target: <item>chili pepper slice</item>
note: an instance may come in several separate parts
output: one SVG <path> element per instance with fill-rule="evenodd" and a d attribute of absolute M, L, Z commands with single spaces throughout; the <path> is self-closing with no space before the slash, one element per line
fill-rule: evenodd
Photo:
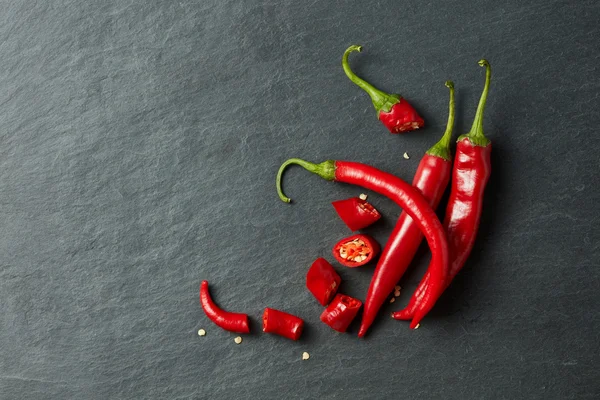
<path fill-rule="evenodd" d="M 362 266 L 368 263 L 372 260 L 379 254 L 380 248 L 379 244 L 371 236 L 364 234 L 357 234 L 343 239 L 334 245 L 333 250 L 333 254 L 337 261 L 344 266 L 352 268 Z"/>
<path fill-rule="evenodd" d="M 379 260 L 370 284 L 364 307 L 361 324 L 358 336 L 363 337 L 373 322 L 379 310 L 407 269 L 415 255 L 422 240 L 423 236 L 418 226 L 407 213 L 401 213 Z M 433 208 L 436 209 L 449 182 L 450 178 L 452 162 L 450 147 L 455 112 L 454 87 L 452 81 L 447 81 L 446 86 L 450 89 L 449 112 L 446 130 L 441 139 L 429 149 L 421 160 L 412 183 L 413 187 L 417 188 Z"/>
<path fill-rule="evenodd" d="M 321 305 L 326 306 L 337 291 L 341 282 L 341 278 L 330 263 L 323 258 L 318 258 L 313 263 L 307 272 L 306 281 L 306 285 L 309 290 Z"/>
<path fill-rule="evenodd" d="M 366 200 L 366 195 L 362 194 L 360 195 L 362 196 L 331 202 L 338 214 L 345 224 L 349 227 L 351 231 L 356 231 L 364 228 L 372 224 L 381 218 L 381 214 Z"/>
<path fill-rule="evenodd" d="M 442 226 L 434 211 L 423 196 L 409 184 L 397 177 L 368 165 L 354 162 L 328 160 L 319 164 L 315 164 L 298 158 L 291 158 L 281 165 L 277 175 L 276 182 L 278 194 L 281 200 L 288 203 L 292 201 L 282 192 L 281 183 L 283 173 L 289 165 L 296 164 L 326 180 L 341 182 L 360 186 L 368 190 L 372 190 L 389 198 L 398 204 L 416 222 L 426 238 L 432 253 L 432 257 L 428 270 L 432 278 L 424 297 L 423 306 L 416 312 L 410 325 L 413 330 L 433 306 L 441 293 L 448 268 L 448 242 Z"/>
<path fill-rule="evenodd" d="M 200 302 L 203 309 L 208 318 L 218 326 L 228 331 L 239 333 L 249 333 L 250 331 L 248 321 L 248 314 L 228 312 L 221 309 L 214 303 L 209 293 L 208 282 L 204 279 L 200 286 Z"/>
<path fill-rule="evenodd" d="M 488 61 L 483 59 L 479 61 L 479 65 L 486 68 L 486 79 L 473 124 L 469 133 L 460 136 L 457 143 L 456 156 L 452 173 L 452 181 L 450 197 L 447 205 L 444 226 L 448 236 L 451 258 L 448 275 L 443 289 L 448 287 L 455 276 L 463 267 L 473 247 L 478 230 L 482 209 L 484 191 L 491 173 L 491 141 L 483 134 L 483 115 L 489 89 L 491 77 L 491 67 Z M 393 318 L 401 320 L 411 319 L 422 305 L 431 277 L 426 274 L 406 307 L 402 310 L 392 314 Z"/>
<path fill-rule="evenodd" d="M 356 316 L 362 304 L 360 300 L 341 294 L 337 294 L 332 302 L 323 312 L 320 317 L 321 321 L 328 325 L 333 329 L 339 332 L 346 332 L 348 327 Z"/>
<path fill-rule="evenodd" d="M 364 80 L 358 77 L 350 68 L 348 61 L 349 54 L 354 51 L 361 52 L 362 46 L 352 45 L 345 52 L 342 59 L 342 65 L 345 73 L 350 80 L 366 92 L 370 97 L 377 112 L 378 118 L 389 130 L 392 133 L 402 133 L 418 129 L 424 126 L 424 121 L 410 104 L 398 94 L 390 94 L 383 92 Z"/>
<path fill-rule="evenodd" d="M 272 333 L 294 340 L 298 340 L 302 334 L 304 322 L 301 318 L 285 312 L 270 308 L 265 308 L 263 315 L 263 332 Z"/>

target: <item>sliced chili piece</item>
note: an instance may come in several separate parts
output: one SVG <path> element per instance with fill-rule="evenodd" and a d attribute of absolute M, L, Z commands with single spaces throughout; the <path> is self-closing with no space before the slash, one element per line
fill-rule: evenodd
<path fill-rule="evenodd" d="M 361 52 L 362 46 L 353 45 L 348 48 L 343 55 L 342 64 L 345 73 L 350 80 L 366 92 L 371 98 L 373 104 L 377 112 L 378 119 L 386 126 L 391 133 L 402 133 L 418 129 L 424 126 L 424 121 L 412 106 L 403 98 L 397 94 L 388 94 L 376 88 L 372 85 L 359 77 L 351 70 L 348 61 L 349 54 L 354 51 Z"/>
<path fill-rule="evenodd" d="M 483 114 L 491 80 L 491 66 L 487 60 L 480 60 L 479 65 L 486 68 L 486 79 L 484 88 L 482 92 L 473 124 L 469 133 L 458 137 L 456 153 L 452 174 L 452 184 L 444 221 L 444 225 L 449 241 L 451 258 L 448 275 L 444 283 L 444 290 L 448 287 L 453 279 L 463 267 L 473 247 L 478 230 L 482 209 L 484 191 L 491 173 L 491 142 L 483 133 Z M 428 291 L 428 287 L 432 279 L 427 272 L 405 308 L 392 314 L 393 318 L 401 320 L 411 319 L 421 308 Z"/>
<path fill-rule="evenodd" d="M 380 246 L 372 237 L 365 234 L 358 234 L 343 239 L 334 245 L 333 250 L 333 255 L 339 263 L 345 266 L 353 268 L 362 266 L 368 263 L 376 257 L 380 250 Z"/>
<path fill-rule="evenodd" d="M 203 309 L 208 318 L 218 326 L 228 331 L 239 333 L 249 333 L 250 331 L 248 321 L 248 314 L 228 312 L 221 309 L 214 303 L 209 293 L 208 282 L 203 280 L 200 287 L 200 302 Z"/>
<path fill-rule="evenodd" d="M 298 340 L 302 334 L 304 322 L 301 318 L 285 312 L 270 308 L 265 308 L 263 315 L 263 332 L 276 334 L 293 340 Z"/>
<path fill-rule="evenodd" d="M 313 262 L 307 273 L 306 280 L 306 285 L 309 290 L 321 305 L 326 306 L 337 291 L 341 282 L 341 278 L 330 263 L 323 258 L 319 258 Z"/>
<path fill-rule="evenodd" d="M 364 228 L 372 224 L 381 218 L 381 214 L 366 200 L 366 195 L 360 195 L 362 196 L 332 202 L 332 204 L 338 214 L 345 224 L 349 227 L 351 231 L 356 231 Z"/>
<path fill-rule="evenodd" d="M 428 270 L 431 276 L 430 283 L 427 287 L 422 305 L 415 313 L 410 325 L 411 329 L 415 328 L 423 317 L 429 312 L 443 291 L 449 264 L 448 241 L 441 223 L 426 199 L 414 188 L 410 184 L 395 176 L 368 165 L 354 162 L 327 160 L 319 164 L 312 163 L 298 158 L 290 158 L 281 165 L 276 178 L 277 191 L 281 200 L 288 203 L 292 200 L 283 193 L 281 182 L 284 171 L 289 165 L 296 164 L 326 180 L 346 183 L 360 186 L 368 190 L 372 190 L 389 198 L 398 204 L 418 225 L 425 237 L 432 252 L 432 256 Z"/>
<path fill-rule="evenodd" d="M 331 303 L 320 316 L 321 321 L 328 325 L 333 329 L 339 332 L 346 332 L 348 327 L 356 316 L 359 310 L 362 305 L 361 301 L 346 295 L 341 294 L 337 294 Z"/>

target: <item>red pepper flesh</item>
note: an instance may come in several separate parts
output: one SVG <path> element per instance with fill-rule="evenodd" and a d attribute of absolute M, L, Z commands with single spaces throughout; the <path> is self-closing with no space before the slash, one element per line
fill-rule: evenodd
<path fill-rule="evenodd" d="M 337 294 L 332 302 L 323 312 L 320 317 L 321 321 L 328 325 L 333 329 L 339 332 L 346 332 L 348 327 L 356 316 L 362 304 L 361 301 L 346 295 L 341 294 Z"/>
<path fill-rule="evenodd" d="M 353 198 L 331 202 L 338 214 L 345 224 L 349 227 L 351 231 L 356 231 L 364 228 L 372 224 L 381 218 L 381 214 L 368 202 L 364 199 L 357 197 L 351 197 Z"/>
<path fill-rule="evenodd" d="M 380 248 L 379 244 L 370 236 L 363 234 L 357 234 L 343 239 L 334 245 L 333 250 L 333 255 L 339 263 L 347 267 L 353 268 L 362 266 L 368 263 L 372 260 L 379 254 Z"/>
<path fill-rule="evenodd" d="M 407 213 L 401 213 L 379 260 L 372 279 L 365 302 L 358 336 L 363 337 L 373 322 L 379 310 L 409 266 L 417 251 L 422 240 L 423 236 L 418 226 Z M 429 203 L 433 209 L 436 209 L 449 182 L 452 167 L 450 147 L 455 112 L 454 89 L 453 83 L 449 81 L 445 84 L 450 90 L 449 110 L 448 121 L 445 133 L 439 141 L 426 152 L 419 165 L 412 183 L 413 187 L 417 188 Z"/>
<path fill-rule="evenodd" d="M 389 198 L 398 204 L 416 222 L 426 238 L 432 253 L 431 261 L 428 269 L 432 278 L 424 297 L 423 306 L 417 310 L 410 325 L 411 329 L 415 328 L 432 307 L 443 290 L 443 285 L 448 269 L 448 242 L 442 226 L 434 211 L 423 196 L 409 184 L 396 176 L 382 171 L 368 165 L 354 162 L 327 160 L 317 165 L 298 158 L 293 158 L 284 162 L 279 169 L 276 180 L 278 194 L 281 200 L 288 203 L 292 201 L 282 191 L 281 184 L 283 173 L 289 165 L 296 164 L 326 180 L 335 181 L 356 185 L 376 192 Z"/>
<path fill-rule="evenodd" d="M 276 334 L 293 340 L 298 340 L 302 334 L 304 322 L 301 318 L 285 312 L 270 308 L 265 308 L 263 315 L 263 332 Z"/>
<path fill-rule="evenodd" d="M 309 290 L 321 305 L 326 306 L 331 300 L 336 293 L 341 282 L 341 278 L 330 263 L 323 258 L 317 258 L 310 267 L 306 277 L 306 285 Z"/>
<path fill-rule="evenodd" d="M 348 57 L 350 53 L 355 51 L 362 52 L 362 46 L 352 45 L 345 52 L 342 59 L 342 65 L 345 73 L 350 80 L 366 92 L 370 96 L 374 106 L 377 111 L 377 115 L 381 122 L 388 128 L 391 133 L 402 133 L 418 129 L 424 126 L 424 121 L 410 104 L 398 94 L 388 94 L 376 88 L 372 85 L 356 75 L 351 69 L 348 62 Z"/>
<path fill-rule="evenodd" d="M 474 245 L 480 221 L 484 191 L 491 173 L 491 143 L 483 133 L 483 113 L 491 79 L 491 68 L 487 60 L 481 60 L 479 64 L 486 67 L 486 81 L 473 125 L 469 133 L 458 138 L 456 156 L 452 173 L 451 193 L 448 201 L 444 223 L 449 242 L 451 259 L 448 276 L 445 283 L 444 288 L 448 287 L 452 280 L 464 265 Z M 393 318 L 401 320 L 411 319 L 418 309 L 423 300 L 431 277 L 426 274 L 406 307 L 402 310 L 392 314 Z"/>
<path fill-rule="evenodd" d="M 221 309 L 215 304 L 210 296 L 207 281 L 203 280 L 200 287 L 200 302 L 203 309 L 208 318 L 218 326 L 228 331 L 239 333 L 249 333 L 250 331 L 248 321 L 248 314 L 228 312 Z"/>

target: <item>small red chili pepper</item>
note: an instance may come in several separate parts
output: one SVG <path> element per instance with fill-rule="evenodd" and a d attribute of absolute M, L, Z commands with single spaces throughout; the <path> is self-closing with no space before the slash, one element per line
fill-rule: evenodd
<path fill-rule="evenodd" d="M 203 280 L 200 287 L 200 302 L 203 309 L 208 318 L 218 326 L 228 331 L 239 333 L 249 333 L 250 331 L 248 321 L 248 314 L 228 312 L 221 309 L 215 304 L 210 296 L 207 281 Z"/>
<path fill-rule="evenodd" d="M 301 318 L 285 312 L 269 308 L 265 308 L 263 315 L 263 332 L 268 333 L 272 333 L 294 340 L 298 340 L 302 334 L 304 322 Z"/>
<path fill-rule="evenodd" d="M 456 156 L 453 169 L 451 191 L 446 210 L 444 225 L 449 240 L 451 259 L 448 276 L 445 282 L 444 289 L 448 287 L 452 280 L 464 265 L 473 247 L 478 229 L 482 210 L 483 194 L 491 173 L 491 141 L 483 134 L 483 114 L 491 80 L 491 66 L 487 60 L 480 60 L 479 65 L 486 68 L 486 82 L 478 106 L 475 118 L 470 132 L 459 137 L 457 144 Z M 427 273 L 419 285 L 408 304 L 403 310 L 392 314 L 393 318 L 401 320 L 411 319 L 418 312 L 426 295 L 431 276 Z"/>
<path fill-rule="evenodd" d="M 363 337 L 373 322 L 379 310 L 409 266 L 421 243 L 423 236 L 418 226 L 406 213 L 402 213 L 399 218 L 378 262 L 367 295 L 358 336 Z M 447 126 L 444 134 L 440 140 L 426 152 L 420 163 L 412 183 L 413 187 L 417 188 L 429 202 L 433 209 L 436 209 L 449 182 L 452 167 L 450 147 L 455 112 L 454 91 L 453 83 L 449 81 L 445 84 L 450 89 L 449 112 Z"/>
<path fill-rule="evenodd" d="M 380 250 L 379 244 L 370 236 L 363 234 L 358 234 L 343 239 L 334 245 L 333 250 L 333 254 L 337 261 L 344 266 L 352 268 L 362 266 L 368 263 L 376 257 Z"/>
<path fill-rule="evenodd" d="M 326 306 L 337 291 L 341 282 L 341 278 L 330 263 L 323 258 L 319 258 L 314 261 L 309 270 L 306 277 L 306 285 L 309 290 L 321 305 Z"/>
<path fill-rule="evenodd" d="M 353 45 L 348 48 L 343 55 L 342 64 L 345 73 L 350 80 L 366 92 L 370 96 L 377 113 L 379 120 L 389 129 L 391 133 L 401 133 L 418 129 L 424 126 L 424 121 L 410 104 L 398 94 L 388 94 L 376 88 L 372 85 L 354 74 L 349 65 L 348 61 L 348 57 L 350 53 L 355 51 L 362 52 L 362 46 Z"/>
<path fill-rule="evenodd" d="M 364 228 L 372 224 L 381 218 L 381 214 L 368 202 L 366 200 L 366 195 L 362 194 L 358 197 L 353 197 L 348 199 L 331 202 L 338 214 L 345 224 L 349 227 L 351 231 L 356 231 Z"/>
<path fill-rule="evenodd" d="M 345 332 L 357 314 L 362 304 L 361 301 L 346 295 L 341 294 L 337 294 L 332 302 L 323 312 L 320 317 L 321 321 L 328 325 L 333 329 L 339 332 Z"/>
<path fill-rule="evenodd" d="M 428 270 L 432 279 L 427 289 L 423 304 L 415 314 L 410 326 L 413 330 L 433 306 L 443 290 L 448 268 L 449 259 L 447 238 L 442 226 L 434 211 L 422 195 L 408 183 L 393 175 L 362 163 L 328 160 L 317 165 L 298 158 L 291 158 L 282 164 L 277 174 L 276 183 L 278 194 L 282 201 L 289 203 L 292 200 L 285 196 L 281 187 L 282 174 L 289 165 L 296 164 L 326 180 L 341 182 L 361 186 L 366 189 L 374 191 L 389 198 L 395 202 L 416 222 L 426 238 L 432 253 L 432 257 Z"/>

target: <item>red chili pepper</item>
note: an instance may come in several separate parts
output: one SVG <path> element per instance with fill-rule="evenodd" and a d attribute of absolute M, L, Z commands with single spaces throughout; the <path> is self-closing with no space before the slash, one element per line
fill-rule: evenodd
<path fill-rule="evenodd" d="M 376 88 L 372 85 L 354 74 L 348 63 L 348 57 L 350 53 L 355 51 L 362 52 L 362 46 L 353 45 L 348 48 L 343 55 L 342 64 L 345 73 L 350 80 L 366 92 L 370 96 L 377 113 L 379 120 L 393 133 L 401 133 L 418 129 L 424 126 L 424 121 L 410 104 L 398 94 L 388 94 Z"/>
<path fill-rule="evenodd" d="M 345 332 L 357 314 L 362 304 L 361 301 L 346 295 L 341 294 L 337 294 L 332 302 L 323 312 L 320 317 L 321 321 L 328 325 L 333 329 L 339 332 Z"/>
<path fill-rule="evenodd" d="M 341 278 L 330 263 L 323 258 L 319 258 L 314 261 L 309 270 L 306 277 L 306 285 L 309 290 L 319 302 L 321 305 L 326 306 L 337 291 L 341 282 Z"/>
<path fill-rule="evenodd" d="M 366 200 L 366 195 L 362 194 L 360 195 L 362 196 L 331 202 L 338 214 L 345 224 L 349 227 L 351 231 L 362 229 L 372 224 L 381 218 L 381 214 L 368 202 Z"/>
<path fill-rule="evenodd" d="M 481 215 L 484 190 L 491 173 L 491 142 L 485 136 L 483 132 L 483 114 L 491 80 L 491 67 L 487 60 L 480 60 L 479 65 L 486 68 L 486 80 L 472 127 L 469 133 L 458 137 L 456 156 L 453 169 L 451 191 L 446 211 L 444 225 L 449 240 L 451 259 L 448 276 L 444 288 L 448 287 L 452 280 L 464 265 L 473 247 L 477 233 Z M 427 272 L 405 309 L 392 314 L 393 318 L 401 320 L 411 319 L 418 311 L 427 292 L 431 276 Z"/>
<path fill-rule="evenodd" d="M 200 302 L 203 309 L 208 318 L 218 326 L 228 331 L 239 333 L 249 333 L 250 331 L 248 321 L 248 314 L 228 312 L 221 309 L 215 304 L 210 296 L 207 281 L 203 280 L 200 287 Z"/>
<path fill-rule="evenodd" d="M 302 334 L 304 322 L 301 318 L 285 312 L 269 308 L 265 308 L 263 315 L 263 332 L 272 333 L 294 340 L 298 340 Z"/>
<path fill-rule="evenodd" d="M 296 164 L 315 174 L 327 180 L 342 182 L 360 186 L 368 190 L 372 190 L 393 200 L 416 222 L 425 236 L 432 251 L 432 256 L 429 268 L 431 278 L 423 305 L 414 316 L 410 327 L 415 328 L 419 322 L 433 306 L 442 291 L 448 267 L 448 245 L 445 233 L 441 224 L 434 211 L 423 196 L 413 187 L 398 177 L 362 163 L 328 160 L 318 164 L 311 163 L 297 158 L 293 158 L 284 162 L 278 171 L 276 183 L 279 196 L 282 201 L 287 202 L 292 201 L 282 193 L 281 180 L 284 171 L 290 164 Z"/>
<path fill-rule="evenodd" d="M 334 245 L 333 250 L 333 255 L 339 263 L 347 267 L 353 268 L 362 266 L 368 263 L 379 254 L 380 248 L 379 244 L 370 236 L 363 234 L 358 234 L 343 239 Z"/>
<path fill-rule="evenodd" d="M 381 307 L 407 269 L 415 255 L 422 240 L 423 236 L 418 226 L 407 213 L 402 213 L 399 218 L 378 262 L 367 295 L 358 336 L 363 337 L 371 325 Z M 413 187 L 417 188 L 428 201 L 432 208 L 436 209 L 449 182 L 451 170 L 451 158 L 450 145 L 453 127 L 455 110 L 454 91 L 453 83 L 449 81 L 445 85 L 450 89 L 449 112 L 447 126 L 444 134 L 440 140 L 426 152 L 420 163 L 412 183 Z"/>

